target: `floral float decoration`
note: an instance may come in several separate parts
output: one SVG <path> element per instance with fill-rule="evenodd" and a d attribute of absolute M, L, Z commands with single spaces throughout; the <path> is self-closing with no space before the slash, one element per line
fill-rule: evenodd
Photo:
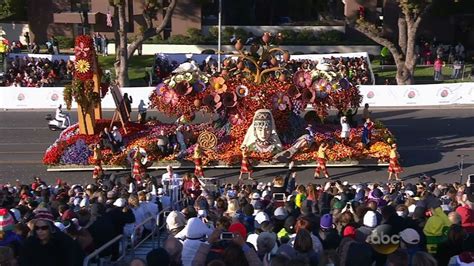
<path fill-rule="evenodd" d="M 235 45 L 237 52 L 235 56 L 224 60 L 222 71 L 213 75 L 202 72 L 193 61 L 181 64 L 152 91 L 150 98 L 150 107 L 169 116 L 179 117 L 176 123 L 168 124 L 152 120 L 143 125 L 131 123 L 132 129 L 126 134 L 122 132 L 125 148 L 115 155 L 106 150 L 102 151 L 104 165 L 128 165 L 126 158 L 130 150 L 138 146 L 143 147 L 151 159 L 168 162 L 174 160 L 192 160 L 193 147 L 201 133 L 208 132 L 217 137 L 217 146 L 203 151 L 203 164 L 222 164 L 231 165 L 241 163 L 241 154 L 240 146 L 250 125 L 255 112 L 260 109 L 268 109 L 272 111 L 276 128 L 284 149 L 289 148 L 305 131 L 307 124 L 312 124 L 315 129 L 314 140 L 316 144 L 305 148 L 294 155 L 293 160 L 300 162 L 316 161 L 318 144 L 323 141 L 330 144 L 329 159 L 333 161 L 372 159 L 387 163 L 390 147 L 388 140 L 393 138 L 392 133 L 378 122 L 372 136 L 372 144 L 369 148 L 363 147 L 361 139 L 362 131 L 361 127 L 352 129 L 349 142 L 342 144 L 340 140 L 340 125 L 326 123 L 329 108 L 335 108 L 343 114 L 350 109 L 359 107 L 362 100 L 358 88 L 322 61 L 312 69 L 300 68 L 295 71 L 289 65 L 291 55 L 286 51 L 271 45 L 272 36 L 268 33 L 263 36 L 260 44 L 253 44 L 248 51 L 244 51 L 242 43 L 239 39 Z M 46 165 L 53 165 L 72 160 L 61 156 L 70 146 L 75 144 L 78 149 L 82 147 L 82 143 L 75 143 L 80 136 L 74 127 L 64 132 L 60 137 L 47 151 L 43 160 Z M 161 131 L 168 135 L 180 132 L 186 136 L 187 142 L 184 153 L 161 154 L 155 144 Z M 253 161 L 271 162 L 274 154 L 262 152 L 254 152 L 250 154 Z M 194 123 L 197 112 L 211 114 L 212 120 L 202 123 Z M 314 108 L 314 115 L 305 120 L 302 116 L 309 105 Z M 87 145 L 99 142 L 97 137 L 84 139 Z M 103 128 L 107 123 L 98 122 L 98 129 Z M 84 162 L 83 156 L 79 158 L 78 164 Z"/>
<path fill-rule="evenodd" d="M 76 101 L 78 105 L 79 124 L 81 133 L 91 135 L 95 133 L 95 119 L 94 108 L 100 105 L 101 99 L 101 91 L 104 96 L 107 91 L 103 88 L 109 86 L 101 86 L 101 84 L 95 84 L 101 81 L 99 80 L 94 80 L 94 76 L 99 76 L 100 70 L 96 62 L 96 56 L 93 43 L 93 39 L 90 36 L 82 35 L 76 38 L 74 51 L 75 53 L 74 74 L 72 82 L 70 85 L 66 85 L 63 91 L 63 95 L 67 109 L 71 109 L 72 101 Z M 98 113 L 100 119 L 100 112 L 95 112 Z"/>

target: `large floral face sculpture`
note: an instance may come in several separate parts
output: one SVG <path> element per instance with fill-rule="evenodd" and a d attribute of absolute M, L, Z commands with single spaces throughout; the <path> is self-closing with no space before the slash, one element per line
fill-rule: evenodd
<path fill-rule="evenodd" d="M 247 147 L 250 151 L 261 152 L 269 152 L 274 153 L 282 150 L 282 145 L 280 140 L 277 134 L 274 119 L 272 114 L 270 110 L 266 109 L 260 109 L 255 112 L 252 123 L 248 129 L 241 147 Z"/>

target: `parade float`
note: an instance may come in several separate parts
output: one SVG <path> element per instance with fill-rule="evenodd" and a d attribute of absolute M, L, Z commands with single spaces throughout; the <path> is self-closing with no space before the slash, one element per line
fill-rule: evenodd
<path fill-rule="evenodd" d="M 123 147 L 114 153 L 109 149 L 101 149 L 102 165 L 111 168 L 129 168 L 137 151 L 142 154 L 141 158 L 152 168 L 159 168 L 171 164 L 193 168 L 193 153 L 197 142 L 202 150 L 202 162 L 205 167 L 225 167 L 240 166 L 243 148 L 249 151 L 249 156 L 254 167 L 283 166 L 292 160 L 299 166 L 311 166 L 316 165 L 318 147 L 322 141 L 329 144 L 327 155 L 330 164 L 371 165 L 384 165 L 389 159 L 390 145 L 394 139 L 390 131 L 376 120 L 370 139 L 370 146 L 362 143 L 362 126 L 352 128 L 347 142 L 341 142 L 339 120 L 329 119 L 328 110 L 337 110 L 340 115 L 348 115 L 361 104 L 361 98 L 358 88 L 324 62 L 320 62 L 313 68 L 300 67 L 296 69 L 289 66 L 290 54 L 269 44 L 271 37 L 264 33 L 261 45 L 252 45 L 248 51 L 244 51 L 242 43 L 238 41 L 235 46 L 237 53 L 223 62 L 221 71 L 212 75 L 204 72 L 192 61 L 183 63 L 150 92 L 150 107 L 168 116 L 177 118 L 176 123 L 166 123 L 150 117 L 145 123 L 124 121 L 123 126 L 116 122 L 100 118 L 100 98 L 107 90 L 94 73 L 101 69 L 94 63 L 93 45 L 87 41 L 76 41 L 76 74 L 71 86 L 66 86 L 64 96 L 67 104 L 74 100 L 83 108 L 77 112 L 84 118 L 63 131 L 58 138 L 46 151 L 43 160 L 44 164 L 51 168 L 67 169 L 81 166 L 85 168 L 94 164 L 93 147 L 101 142 L 99 134 L 106 127 L 117 125 L 123 138 Z M 170 140 L 170 149 L 165 153 L 157 145 L 158 139 L 164 136 Z M 196 114 L 208 114 L 208 121 L 196 122 Z"/>

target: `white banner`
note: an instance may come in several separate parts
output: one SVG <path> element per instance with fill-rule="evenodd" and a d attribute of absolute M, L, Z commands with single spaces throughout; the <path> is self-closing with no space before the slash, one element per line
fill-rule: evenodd
<path fill-rule="evenodd" d="M 60 54 L 56 55 L 46 54 L 38 54 L 18 53 L 9 53 L 8 56 L 11 59 L 15 59 L 16 57 L 23 58 L 23 57 L 36 58 L 49 59 L 50 61 L 61 60 L 61 59 L 65 61 L 72 60 L 76 59 L 74 55 Z"/>
<path fill-rule="evenodd" d="M 360 91 L 363 98 L 362 106 L 366 103 L 374 107 L 399 107 L 422 106 L 456 105 L 465 104 L 474 104 L 474 83 L 448 83 L 444 84 L 416 85 L 407 85 L 403 86 L 393 85 L 363 85 L 359 86 Z M 17 87 L 2 87 L 0 90 L 0 108 L 5 109 L 44 109 L 55 108 L 60 104 L 64 104 L 62 87 L 45 87 L 39 88 Z M 129 87 L 125 88 L 121 88 L 122 93 L 128 93 L 133 99 L 132 107 L 136 109 L 142 100 L 148 105 L 149 95 L 154 91 L 155 87 Z M 116 108 L 113 99 L 109 92 L 102 100 L 102 107 L 109 109 Z M 72 108 L 76 108 L 77 104 L 73 102 Z"/>
<path fill-rule="evenodd" d="M 44 109 L 55 108 L 61 104 L 65 106 L 63 98 L 63 87 L 43 87 L 39 88 L 19 87 L 2 87 L 0 90 L 0 108 L 5 109 Z M 137 108 L 142 99 L 147 105 L 149 101 L 148 98 L 155 87 L 130 87 L 121 89 L 122 93 L 128 93 L 133 99 L 132 107 Z M 115 104 L 109 91 L 106 96 L 101 100 L 102 108 L 112 109 L 115 108 Z M 73 101 L 72 108 L 77 108 L 77 104 Z"/>
<path fill-rule="evenodd" d="M 431 106 L 446 105 L 469 104 L 474 104 L 474 83 L 447 83 L 443 84 L 411 85 L 364 85 L 358 86 L 363 97 L 363 104 L 367 103 L 372 106 L 400 107 L 413 106 Z"/>

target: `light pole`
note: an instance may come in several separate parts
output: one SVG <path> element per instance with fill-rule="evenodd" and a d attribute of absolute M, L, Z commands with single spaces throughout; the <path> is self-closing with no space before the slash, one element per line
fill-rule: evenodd
<path fill-rule="evenodd" d="M 222 15 L 222 0 L 219 0 L 218 20 L 218 61 L 218 72 L 222 71 L 221 70 L 221 33 Z"/>

